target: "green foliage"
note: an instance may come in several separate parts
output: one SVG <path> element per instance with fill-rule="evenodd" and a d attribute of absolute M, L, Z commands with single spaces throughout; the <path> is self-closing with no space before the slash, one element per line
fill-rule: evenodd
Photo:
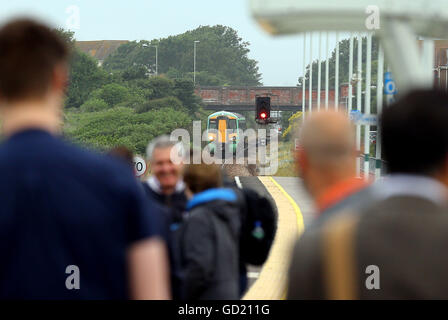
<path fill-rule="evenodd" d="M 170 79 L 164 77 L 158 76 L 160 77 L 151 77 L 151 78 L 148 83 L 149 87 L 152 88 L 153 92 L 151 97 L 152 99 L 156 99 L 172 95 L 174 87 L 174 81 Z"/>
<path fill-rule="evenodd" d="M 118 72 L 126 70 L 131 68 L 135 66 L 143 67 L 153 73 L 155 72 L 155 48 L 151 48 L 143 47 L 143 44 L 148 44 L 148 41 L 142 41 L 138 43 L 135 41 L 131 41 L 133 42 L 128 42 L 118 47 L 116 51 L 104 61 L 103 66 L 105 69 L 111 72 Z"/>
<path fill-rule="evenodd" d="M 246 121 L 246 124 L 247 128 L 257 129 L 257 124 L 255 118 L 255 111 L 241 111 L 243 112 L 239 112 L 245 117 Z"/>
<path fill-rule="evenodd" d="M 67 43 L 71 50 L 70 73 L 69 85 L 66 100 L 66 106 L 70 108 L 74 107 L 79 108 L 88 98 L 92 91 L 100 87 L 109 81 L 107 73 L 99 67 L 97 61 L 93 58 L 77 49 L 75 46 L 74 32 L 65 30 L 61 28 L 55 30 L 61 37 Z"/>
<path fill-rule="evenodd" d="M 100 87 L 107 82 L 107 75 L 105 71 L 98 67 L 97 62 L 91 57 L 81 52 L 77 49 L 73 50 L 70 72 L 70 83 L 67 96 L 66 105 L 68 107 L 79 107 L 86 101 L 93 90 Z"/>
<path fill-rule="evenodd" d="M 285 128 L 288 128 L 290 124 L 289 119 L 294 115 L 294 111 L 282 111 L 281 114 L 280 125 L 283 130 L 285 130 Z"/>
<path fill-rule="evenodd" d="M 220 25 L 214 26 L 203 26 L 176 36 L 150 41 L 130 42 L 122 45 L 110 56 L 104 61 L 104 68 L 111 72 L 119 72 L 135 66 L 142 66 L 151 73 L 155 73 L 155 50 L 154 46 L 158 46 L 158 74 L 164 74 L 173 79 L 186 79 L 193 80 L 194 41 L 199 40 L 197 44 L 196 69 L 196 84 L 205 86 L 210 85 L 260 85 L 261 76 L 256 61 L 248 58 L 249 48 L 249 43 L 242 40 L 234 29 Z M 149 44 L 153 45 L 151 47 L 143 46 Z"/>
<path fill-rule="evenodd" d="M 194 86 L 192 80 L 182 79 L 175 79 L 174 82 L 173 95 L 179 99 L 182 103 L 190 112 L 194 113 L 198 111 L 200 107 L 201 100 L 198 96 L 194 94 Z"/>
<path fill-rule="evenodd" d="M 299 111 L 290 116 L 288 120 L 289 124 L 287 128 L 283 131 L 282 137 L 286 140 L 290 140 L 292 136 L 295 132 L 297 129 L 299 125 L 299 118 L 300 120 L 302 116 L 302 112 L 300 111 Z"/>
<path fill-rule="evenodd" d="M 71 47 L 73 47 L 75 44 L 75 40 L 74 36 L 75 32 L 67 30 L 65 30 L 62 28 L 61 28 L 54 29 L 64 41 Z"/>
<path fill-rule="evenodd" d="M 100 111 L 108 108 L 109 107 L 107 103 L 102 99 L 98 98 L 92 98 L 88 100 L 80 107 L 80 108 L 82 112 L 89 112 Z"/>
<path fill-rule="evenodd" d="M 118 107 L 122 107 L 131 108 L 135 110 L 137 109 L 146 103 L 147 103 L 147 99 L 142 95 L 136 92 L 133 92 L 127 99 L 115 105 Z"/>
<path fill-rule="evenodd" d="M 107 103 L 111 107 L 126 100 L 130 98 L 130 94 L 129 89 L 121 85 L 116 83 L 111 83 L 113 84 L 108 84 L 101 88 L 98 93 L 94 94 L 97 95 Z"/>
<path fill-rule="evenodd" d="M 122 79 L 125 81 L 129 81 L 139 79 L 145 79 L 148 77 L 147 70 L 144 66 L 131 66 L 123 71 L 121 75 Z"/>
<path fill-rule="evenodd" d="M 174 97 L 166 97 L 164 98 L 156 99 L 148 101 L 141 105 L 136 108 L 136 112 L 138 113 L 142 113 L 147 112 L 153 110 L 157 110 L 165 108 L 171 108 L 175 110 L 181 110 L 185 112 L 186 112 L 185 108 L 183 107 L 182 102 L 178 99 Z"/>
<path fill-rule="evenodd" d="M 155 137 L 162 134 L 170 134 L 175 128 L 186 128 L 190 125 L 191 119 L 186 113 L 169 108 L 163 108 L 159 110 L 138 114 L 131 108 L 116 107 L 97 112 L 66 112 L 65 135 L 76 142 L 102 150 L 106 150 L 117 145 L 125 145 L 137 153 L 144 154 L 148 142 Z"/>

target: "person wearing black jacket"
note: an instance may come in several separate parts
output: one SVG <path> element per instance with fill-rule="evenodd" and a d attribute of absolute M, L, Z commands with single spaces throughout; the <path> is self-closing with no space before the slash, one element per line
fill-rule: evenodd
<path fill-rule="evenodd" d="M 148 197 L 156 202 L 163 207 L 158 218 L 160 218 L 164 227 L 164 236 L 169 248 L 171 280 L 172 295 L 175 300 L 180 299 L 180 287 L 182 280 L 182 271 L 180 267 L 179 246 L 178 238 L 184 218 L 184 214 L 186 210 L 187 198 L 185 191 L 185 185 L 182 179 L 183 159 L 184 156 L 182 146 L 170 140 L 169 136 L 160 136 L 151 141 L 147 149 L 147 157 L 152 173 L 148 180 L 143 181 L 142 185 Z"/>
<path fill-rule="evenodd" d="M 183 290 L 183 300 L 230 300 L 239 299 L 239 241 L 241 224 L 240 209 L 235 191 L 227 188 L 221 188 L 222 182 L 220 169 L 215 165 L 187 165 L 184 174 L 184 180 L 187 186 L 187 191 L 190 195 L 190 199 L 187 205 L 189 216 L 185 223 L 182 231 L 181 252 L 184 275 Z"/>

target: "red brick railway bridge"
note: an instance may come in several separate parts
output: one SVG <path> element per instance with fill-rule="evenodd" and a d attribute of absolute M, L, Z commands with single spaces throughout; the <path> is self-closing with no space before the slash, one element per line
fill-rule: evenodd
<path fill-rule="evenodd" d="M 255 111 L 255 100 L 256 96 L 270 96 L 272 109 L 274 111 L 278 110 L 283 111 L 300 111 L 302 108 L 302 91 L 301 87 L 239 87 L 235 86 L 221 87 L 214 86 L 212 87 L 198 87 L 194 90 L 196 94 L 201 97 L 204 105 L 204 109 L 217 111 L 222 110 L 239 112 L 240 111 Z M 339 104 L 345 106 L 347 102 L 348 92 L 348 85 L 342 84 L 340 90 L 340 99 Z M 316 89 L 312 91 L 313 108 L 316 108 L 318 94 Z M 330 89 L 329 94 L 329 99 L 330 103 L 334 103 L 335 91 Z M 321 90 L 321 106 L 325 106 L 325 91 Z M 309 91 L 307 88 L 305 96 L 307 110 L 309 99 Z"/>

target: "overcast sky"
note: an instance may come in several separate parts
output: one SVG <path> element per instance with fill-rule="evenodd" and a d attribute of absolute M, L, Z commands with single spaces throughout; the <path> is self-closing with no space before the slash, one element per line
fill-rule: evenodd
<path fill-rule="evenodd" d="M 250 42 L 250 58 L 258 60 L 263 84 L 271 86 L 296 86 L 298 77 L 302 75 L 303 39 L 302 35 L 274 38 L 265 34 L 251 18 L 247 0 L 130 0 L 126 1 L 118 0 L 6 0 L 0 0 L 1 6 L 0 19 L 2 23 L 7 19 L 21 14 L 31 15 L 41 18 L 55 26 L 68 28 L 75 32 L 76 40 L 135 40 L 161 38 L 182 33 L 202 25 L 211 25 L 222 24 L 236 29 L 244 41 Z M 315 36 L 313 57 L 317 58 L 318 54 L 317 43 L 317 36 Z M 335 40 L 333 35 L 330 40 L 330 48 L 334 48 Z M 79 11 L 79 24 L 76 18 Z M 309 60 L 309 51 L 306 56 Z"/>

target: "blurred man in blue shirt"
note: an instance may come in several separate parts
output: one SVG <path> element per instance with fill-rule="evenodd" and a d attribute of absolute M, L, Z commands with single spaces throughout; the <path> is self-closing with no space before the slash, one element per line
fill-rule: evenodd
<path fill-rule="evenodd" d="M 117 160 L 107 158 L 81 149 L 64 142 L 58 137 L 62 120 L 62 109 L 68 74 L 68 51 L 63 41 L 47 27 L 31 20 L 22 19 L 9 22 L 0 29 L 0 117 L 2 121 L 2 133 L 5 140 L 0 148 L 0 298 L 27 299 L 169 299 L 168 269 L 165 245 L 159 236 L 160 229 L 155 206 L 148 201 L 134 179 L 131 168 Z"/>

